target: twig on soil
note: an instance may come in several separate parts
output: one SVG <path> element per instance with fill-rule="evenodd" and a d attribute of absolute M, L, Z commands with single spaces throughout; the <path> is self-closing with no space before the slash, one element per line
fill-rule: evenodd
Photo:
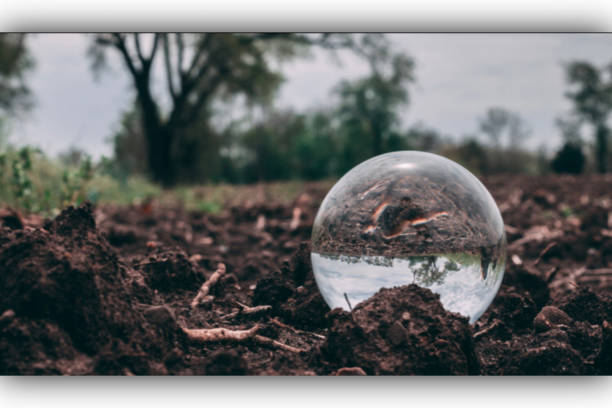
<path fill-rule="evenodd" d="M 211 287 L 224 275 L 226 271 L 226 267 L 224 263 L 219 263 L 216 270 L 207 281 L 203 283 L 196 296 L 191 303 L 191 307 L 194 308 L 201 304 L 210 302 L 215 298 L 208 295 Z"/>
<path fill-rule="evenodd" d="M 508 244 L 508 249 L 513 250 L 527 243 L 534 242 L 549 241 L 557 238 L 563 235 L 563 231 L 559 230 L 550 230 L 547 226 L 537 225 L 527 230 L 522 238 L 521 238 Z"/>
<path fill-rule="evenodd" d="M 300 218 L 302 213 L 302 211 L 300 207 L 295 207 L 293 210 L 291 223 L 290 224 L 290 230 L 292 231 L 296 230 L 299 226 L 300 222 Z"/>
<path fill-rule="evenodd" d="M 293 347 L 270 338 L 256 334 L 260 327 L 258 323 L 250 329 L 244 330 L 233 330 L 222 328 L 200 329 L 182 329 L 189 339 L 193 341 L 200 342 L 237 341 L 236 342 L 245 341 L 251 339 L 262 344 L 268 345 L 280 348 L 291 352 L 298 353 L 305 351 L 304 349 Z"/>
<path fill-rule="evenodd" d="M 300 330 L 296 328 L 286 324 L 280 321 L 276 318 L 272 318 L 271 317 L 270 322 L 278 326 L 289 330 L 297 334 L 309 334 L 313 336 L 321 339 L 325 341 L 326 337 L 317 333 L 305 331 Z"/>
<path fill-rule="evenodd" d="M 544 255 L 552 248 L 557 245 L 556 242 L 550 242 L 540 253 L 538 256 L 538 257 L 534 263 L 534 266 L 538 264 L 541 260 Z"/>
<path fill-rule="evenodd" d="M 502 322 L 498 319 L 495 319 L 491 325 L 479 331 L 472 336 L 475 340 L 483 336 L 499 326 Z"/>
<path fill-rule="evenodd" d="M 550 283 L 555 276 L 559 270 L 559 267 L 557 266 L 552 266 L 545 274 L 545 281 L 546 283 Z"/>
<path fill-rule="evenodd" d="M 215 342 L 224 340 L 231 341 L 243 341 L 253 337 L 260 326 L 257 324 L 250 329 L 246 330 L 232 330 L 224 328 L 196 329 L 190 329 L 182 328 L 183 331 L 190 340 L 200 342 Z"/>
<path fill-rule="evenodd" d="M 259 335 L 255 335 L 253 338 L 258 342 L 268 345 L 272 345 L 277 347 L 291 352 L 298 353 L 305 351 L 304 349 L 298 348 L 285 344 L 273 339 L 263 336 Z"/>
<path fill-rule="evenodd" d="M 575 279 L 580 284 L 589 286 L 593 288 L 601 288 L 603 289 L 612 288 L 612 268 L 602 268 L 596 269 L 586 270 Z"/>
<path fill-rule="evenodd" d="M 230 313 L 221 317 L 222 319 L 226 319 L 234 317 L 238 315 L 251 315 L 271 310 L 273 306 L 267 305 L 249 306 L 241 303 L 237 301 L 234 302 L 241 307 L 241 310 Z"/>
<path fill-rule="evenodd" d="M 352 310 L 353 310 L 350 302 L 348 298 L 347 293 L 344 293 L 344 297 L 348 305 L 351 312 L 352 314 Z"/>
<path fill-rule="evenodd" d="M 516 234 L 520 232 L 521 231 L 517 228 L 509 225 L 504 225 L 505 231 L 509 234 Z"/>
<path fill-rule="evenodd" d="M 249 306 L 238 301 L 234 302 L 242 308 L 241 313 L 244 314 L 254 314 L 262 311 L 269 310 L 273 307 L 271 305 L 267 305 Z"/>

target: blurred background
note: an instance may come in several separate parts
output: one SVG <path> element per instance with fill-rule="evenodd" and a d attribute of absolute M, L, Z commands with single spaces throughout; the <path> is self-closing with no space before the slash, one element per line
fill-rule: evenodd
<path fill-rule="evenodd" d="M 604 173 L 612 168 L 609 115 L 612 111 L 612 35 L 606 34 L 165 34 L 0 34 L 0 203 L 28 212 L 53 214 L 66 205 L 83 201 L 131 203 L 168 193 L 197 208 L 213 212 L 221 205 L 215 195 L 197 196 L 196 186 L 223 186 L 231 195 L 230 185 L 281 182 L 286 186 L 317 180 L 333 181 L 360 162 L 384 152 L 410 149 L 435 152 L 458 162 L 479 176 L 503 174 Z"/>

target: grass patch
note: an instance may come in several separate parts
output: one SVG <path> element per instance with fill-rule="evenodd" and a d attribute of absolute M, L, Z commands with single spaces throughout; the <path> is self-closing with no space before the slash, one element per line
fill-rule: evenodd
<path fill-rule="evenodd" d="M 271 202 L 282 204 L 292 203 L 304 189 L 304 181 L 275 182 L 246 185 L 235 185 L 224 183 L 193 186 L 181 186 L 171 189 L 164 189 L 141 176 L 120 177 L 108 170 L 104 160 L 95 164 L 87 157 L 72 165 L 48 158 L 36 149 L 27 147 L 19 149 L 10 148 L 0 153 L 0 206 L 10 206 L 24 213 L 36 213 L 49 217 L 55 216 L 67 205 L 78 205 L 87 199 L 95 204 L 110 204 L 125 205 L 136 204 L 149 199 L 156 199 L 163 205 L 181 205 L 190 210 L 202 211 L 215 214 L 230 206 L 246 204 L 257 204 Z M 320 184 L 331 187 L 334 181 L 325 181 Z"/>

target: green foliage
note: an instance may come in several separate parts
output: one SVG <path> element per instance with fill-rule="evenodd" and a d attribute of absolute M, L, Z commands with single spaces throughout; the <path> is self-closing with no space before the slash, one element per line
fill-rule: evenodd
<path fill-rule="evenodd" d="M 347 81 L 342 81 L 335 91 L 340 99 L 337 111 L 337 117 L 340 123 L 338 131 L 341 139 L 343 159 L 341 165 L 340 171 L 345 172 L 358 163 L 370 157 L 389 151 L 401 149 L 404 141 L 399 128 L 399 109 L 407 104 L 409 99 L 407 84 L 414 80 L 413 73 L 414 64 L 411 58 L 403 54 L 391 55 L 389 50 L 383 46 L 384 54 L 377 54 L 369 59 L 372 67 L 371 75 L 351 82 Z"/>
<path fill-rule="evenodd" d="M 342 81 L 335 90 L 333 96 L 337 97 L 337 104 L 328 108 L 300 114 L 285 110 L 267 112 L 263 118 L 246 128 L 239 123 L 231 126 L 224 133 L 225 143 L 221 143 L 221 179 L 234 182 L 249 182 L 269 180 L 303 179 L 312 180 L 337 177 L 365 159 L 384 152 L 410 148 L 409 139 L 415 134 L 408 134 L 400 128 L 400 109 L 408 103 L 407 84 L 412 81 L 413 61 L 403 54 L 392 54 L 384 36 L 363 37 L 362 49 L 373 71 L 369 75 L 354 81 Z"/>
<path fill-rule="evenodd" d="M 575 214 L 571 207 L 564 205 L 561 209 L 561 214 L 564 218 L 568 218 L 575 215 Z"/>
<path fill-rule="evenodd" d="M 10 150 L 5 152 L 0 152 L 0 168 L 2 176 L 2 181 L 0 185 L 0 195 L 11 200 L 15 205 L 28 211 L 35 210 L 35 201 L 32 178 L 32 163 L 33 157 L 37 152 L 27 146 L 17 151 Z"/>
<path fill-rule="evenodd" d="M 606 79 L 606 74 L 610 72 L 610 67 L 600 70 L 590 63 L 583 61 L 576 61 L 567 65 L 566 70 L 567 82 L 575 88 L 566 93 L 567 97 L 574 102 L 576 112 L 586 119 L 595 123 L 599 123 L 605 121 L 612 109 L 612 78 Z"/>
<path fill-rule="evenodd" d="M 146 175 L 148 170 L 147 160 L 146 141 L 142 126 L 142 121 L 139 110 L 136 105 L 133 108 L 122 113 L 118 130 L 112 135 L 115 162 L 117 166 L 116 171 L 122 174 L 129 174 Z"/>
<path fill-rule="evenodd" d="M 74 169 L 67 168 L 62 171 L 61 180 L 61 199 L 62 207 L 73 204 L 80 205 L 86 198 L 86 187 L 93 177 L 94 171 L 90 157 L 86 156 L 80 164 L 78 168 Z"/>
<path fill-rule="evenodd" d="M 25 34 L 12 34 L 0 34 L 0 117 L 5 115 L 18 113 L 27 110 L 31 107 L 31 101 L 29 88 L 25 85 L 25 75 L 33 68 L 33 61 L 27 50 L 25 42 Z"/>
<path fill-rule="evenodd" d="M 160 189 L 148 182 L 136 177 L 119 180 L 108 174 L 104 160 L 95 165 L 88 156 L 84 156 L 76 163 L 68 164 L 45 157 L 40 150 L 29 147 L 15 149 L 10 147 L 0 153 L 0 206 L 7 205 L 28 213 L 40 213 L 47 216 L 55 215 L 67 205 L 77 205 L 86 200 L 94 202 L 114 202 L 126 204 L 160 193 Z"/>
<path fill-rule="evenodd" d="M 25 42 L 26 34 L 0 34 L 0 155 L 7 143 L 9 128 L 13 118 L 18 115 L 29 110 L 32 105 L 32 100 L 29 89 L 26 84 L 25 79 L 27 74 L 33 67 L 33 61 L 28 52 Z M 26 179 L 22 178 L 18 181 L 27 185 Z M 23 174 L 23 169 L 15 169 L 19 174 Z M 27 195 L 26 188 L 24 187 L 23 193 Z"/>
<path fill-rule="evenodd" d="M 556 154 L 551 163 L 552 169 L 557 173 L 561 173 L 580 174 L 584 169 L 586 159 L 581 147 L 581 146 L 571 142 L 566 142 L 560 150 Z"/>
<path fill-rule="evenodd" d="M 31 210 L 32 206 L 32 181 L 30 177 L 30 172 L 32 168 L 32 155 L 31 151 L 27 146 L 18 151 L 16 159 L 12 161 L 10 165 L 12 172 L 12 177 L 11 181 L 15 197 L 27 210 Z"/>

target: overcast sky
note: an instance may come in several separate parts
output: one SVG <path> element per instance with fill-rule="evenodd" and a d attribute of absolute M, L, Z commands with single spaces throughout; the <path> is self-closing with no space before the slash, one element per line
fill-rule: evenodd
<path fill-rule="evenodd" d="M 411 88 L 411 102 L 402 116 L 405 126 L 420 122 L 454 138 L 476 131 L 478 118 L 491 106 L 500 106 L 519 113 L 533 131 L 527 146 L 534 149 L 542 145 L 554 150 L 561 141 L 554 123 L 555 117 L 569 111 L 570 105 L 563 95 L 566 89 L 562 64 L 575 59 L 583 59 L 602 65 L 612 61 L 612 35 L 606 34 L 392 34 L 391 38 L 396 48 L 412 56 L 416 63 L 416 82 Z M 74 146 L 84 149 L 96 157 L 112 154 L 108 140 L 118 125 L 121 112 L 129 107 L 133 97 L 129 80 L 118 61 L 111 65 L 113 69 L 96 82 L 93 78 L 86 55 L 88 39 L 78 34 L 39 34 L 30 38 L 30 45 L 37 67 L 30 77 L 30 85 L 37 102 L 33 112 L 14 125 L 11 142 L 38 145 L 52 155 Z M 368 72 L 362 60 L 344 54 L 341 66 L 323 52 L 317 52 L 313 58 L 286 63 L 283 67 L 286 81 L 281 90 L 277 105 L 302 110 L 328 105 L 330 91 L 342 78 L 355 78 Z"/>

